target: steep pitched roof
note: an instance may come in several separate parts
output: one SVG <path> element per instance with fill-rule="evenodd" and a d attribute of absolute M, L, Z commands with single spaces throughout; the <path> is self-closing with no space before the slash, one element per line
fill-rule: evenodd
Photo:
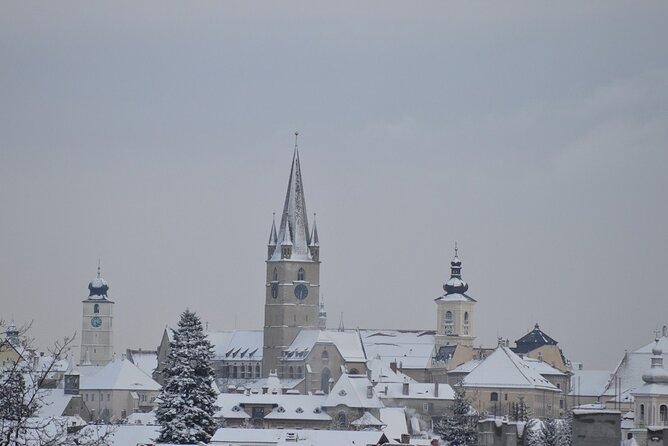
<path fill-rule="evenodd" d="M 111 362 L 103 367 L 95 367 L 96 370 L 89 370 L 95 373 L 89 374 L 85 373 L 86 366 L 80 368 L 81 373 L 80 390 L 121 390 L 144 391 L 156 391 L 161 389 L 160 385 L 144 373 L 136 366 L 126 359 Z"/>
<path fill-rule="evenodd" d="M 320 343 L 333 344 L 337 349 L 346 362 L 365 362 L 366 358 L 365 351 L 359 336 L 356 331 L 342 331 L 309 329 L 305 329 L 300 331 L 296 338 L 288 348 L 283 352 L 282 359 L 289 360 L 303 360 L 313 348 L 316 343 Z"/>
<path fill-rule="evenodd" d="M 398 366 L 404 369 L 421 369 L 431 367 L 432 359 L 434 355 L 435 331 L 405 330 L 360 330 L 362 341 L 368 358 L 374 358 L 378 357 L 387 362 L 396 361 Z"/>
<path fill-rule="evenodd" d="M 536 322 L 534 329 L 519 339 L 515 341 L 516 347 L 512 350 L 518 353 L 526 353 L 544 345 L 557 345 L 557 341 L 546 334 L 542 331 Z"/>
<path fill-rule="evenodd" d="M 291 258 L 298 260 L 311 260 L 310 252 L 308 248 L 309 242 L 309 229 L 299 157 L 298 149 L 295 147 L 290 175 L 278 235 L 278 240 L 283 244 L 289 243 L 293 245 Z M 280 250 L 276 250 L 271 260 L 278 260 L 282 257 Z"/>
<path fill-rule="evenodd" d="M 328 407 L 334 407 L 340 405 L 344 405 L 351 408 L 378 408 L 385 407 L 372 388 L 370 394 L 368 392 L 371 383 L 366 376 L 342 374 L 332 389 L 323 406 Z"/>
<path fill-rule="evenodd" d="M 486 358 L 463 379 L 463 387 L 524 388 L 547 390 L 558 392 L 557 388 L 524 361 L 508 347 L 500 346 Z"/>

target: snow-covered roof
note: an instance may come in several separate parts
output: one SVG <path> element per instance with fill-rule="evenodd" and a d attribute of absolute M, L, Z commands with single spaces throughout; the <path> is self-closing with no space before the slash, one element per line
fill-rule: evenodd
<path fill-rule="evenodd" d="M 500 346 L 486 358 L 463 379 L 463 383 L 464 387 L 521 388 L 527 388 L 554 391 L 558 392 L 559 390 L 530 366 L 526 364 L 523 360 L 508 347 Z"/>
<path fill-rule="evenodd" d="M 399 383 L 408 382 L 418 382 L 398 370 L 393 371 L 389 361 L 377 357 L 368 360 L 366 364 L 369 371 L 371 381 L 375 383 L 391 383 L 395 382 Z"/>
<path fill-rule="evenodd" d="M 131 350 L 129 357 L 132 363 L 136 366 L 142 371 L 149 376 L 152 376 L 153 372 L 157 367 L 158 364 L 157 353 L 156 351 L 144 350 Z"/>
<path fill-rule="evenodd" d="M 127 424 L 132 424 L 152 426 L 158 424 L 156 418 L 155 411 L 149 412 L 137 412 L 130 414 L 127 418 Z"/>
<path fill-rule="evenodd" d="M 292 359 L 297 360 L 303 360 L 313 348 L 316 343 L 333 344 L 346 362 L 366 362 L 366 356 L 359 334 L 354 330 L 343 331 L 333 330 L 313 330 L 308 329 L 301 330 L 290 346 L 283 353 L 282 359 L 288 360 Z"/>
<path fill-rule="evenodd" d="M 403 408 L 391 408 L 380 408 L 380 420 L 386 425 L 383 431 L 390 441 L 395 441 L 400 443 L 402 435 L 408 434 L 408 425 L 406 421 L 406 415 Z"/>
<path fill-rule="evenodd" d="M 389 363 L 396 361 L 397 365 L 405 369 L 424 369 L 430 367 L 434 354 L 435 332 L 431 331 L 407 330 L 384 330 L 360 330 L 362 341 L 368 358 L 379 358 Z"/>
<path fill-rule="evenodd" d="M 468 361 L 449 371 L 448 370 L 449 375 L 451 373 L 465 373 L 465 374 L 469 373 L 479 365 L 482 361 L 481 359 L 473 359 L 469 361 Z"/>
<path fill-rule="evenodd" d="M 436 390 L 436 383 L 428 383 L 408 382 L 408 395 L 404 394 L 404 383 L 395 383 L 377 384 L 375 389 L 382 401 L 393 399 L 437 400 L 455 400 L 455 393 L 450 385 L 442 383 L 438 384 L 438 396 L 435 396 Z"/>
<path fill-rule="evenodd" d="M 84 434 L 90 433 L 93 438 L 97 438 L 111 429 L 111 444 L 119 446 L 124 445 L 155 444 L 154 440 L 159 436 L 159 426 L 152 426 L 124 424 L 111 426 L 102 424 L 103 425 L 89 425 L 84 428 L 82 432 Z"/>
<path fill-rule="evenodd" d="M 351 408 L 377 408 L 384 407 L 382 403 L 368 378 L 364 375 L 354 375 L 342 374 L 328 395 L 324 404 L 325 407 L 334 407 L 340 405 L 344 405 Z M 368 388 L 371 387 L 370 394 Z"/>
<path fill-rule="evenodd" d="M 360 427 L 373 426 L 385 426 L 385 424 L 366 410 L 363 415 L 359 418 L 351 422 L 351 425 Z"/>
<path fill-rule="evenodd" d="M 574 369 L 571 378 L 571 391 L 569 395 L 591 396 L 598 397 L 603 393 L 611 377 L 611 372 L 607 370 L 580 370 Z"/>
<path fill-rule="evenodd" d="M 63 414 L 73 396 L 64 394 L 63 389 L 57 388 L 55 389 L 40 389 L 39 394 L 41 402 L 38 412 L 39 417 L 61 417 Z"/>
<path fill-rule="evenodd" d="M 271 446 L 278 445 L 309 446 L 313 445 L 324 446 L 349 446 L 372 445 L 380 444 L 384 437 L 384 433 L 377 431 L 320 430 L 299 429 L 252 429 L 222 428 L 217 430 L 211 440 L 211 444 L 242 446 L 253 446 L 262 445 Z"/>
<path fill-rule="evenodd" d="M 144 373 L 136 366 L 126 359 L 112 361 L 104 367 L 80 367 L 79 370 L 81 375 L 80 382 L 80 390 L 120 390 L 143 391 L 157 391 L 161 389 L 160 385 Z"/>
<path fill-rule="evenodd" d="M 621 379 L 621 386 L 622 394 L 631 393 L 643 385 L 642 375 L 650 368 L 652 351 L 657 345 L 654 340 L 646 345 L 632 352 L 626 353 L 613 372 L 612 376 L 602 394 L 608 397 L 614 397 L 615 393 L 615 383 L 617 379 Z M 668 337 L 664 336 L 659 338 L 658 347 L 662 349 L 663 353 L 664 363 L 668 360 Z"/>
<path fill-rule="evenodd" d="M 476 300 L 465 294 L 457 293 L 450 294 L 446 294 L 439 297 L 434 300 L 436 301 L 459 302 L 476 302 Z"/>
<path fill-rule="evenodd" d="M 524 362 L 540 374 L 544 376 L 549 375 L 553 376 L 556 375 L 564 376 L 566 374 L 556 368 L 552 366 L 546 362 L 539 359 L 533 358 L 527 356 L 523 356 L 522 358 Z"/>
<path fill-rule="evenodd" d="M 230 330 L 228 331 L 213 331 L 207 332 L 207 336 L 214 348 L 214 356 L 216 360 L 261 361 L 262 357 L 264 341 L 262 330 Z"/>
<path fill-rule="evenodd" d="M 324 395 L 317 395 L 265 394 L 253 394 L 225 393 L 218 396 L 216 404 L 221 409 L 216 413 L 216 417 L 231 418 L 249 418 L 245 407 L 249 405 L 269 405 L 274 409 L 265 415 L 265 419 L 289 419 L 330 421 L 331 417 L 321 408 L 328 396 Z"/>

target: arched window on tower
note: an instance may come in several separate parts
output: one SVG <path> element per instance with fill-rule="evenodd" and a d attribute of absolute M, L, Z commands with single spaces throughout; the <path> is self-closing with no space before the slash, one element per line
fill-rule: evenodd
<path fill-rule="evenodd" d="M 100 313 L 99 312 L 99 304 L 96 303 L 95 305 L 94 303 L 94 307 L 93 312 L 96 314 Z"/>
<path fill-rule="evenodd" d="M 664 405 L 660 405 L 660 421 L 663 426 L 664 426 L 668 424 L 668 406 Z"/>
<path fill-rule="evenodd" d="M 276 268 L 274 268 L 273 273 L 272 280 L 274 281 L 278 281 L 278 273 Z"/>
<path fill-rule="evenodd" d="M 640 404 L 639 410 L 640 414 L 640 421 L 639 425 L 642 426 L 644 426 L 645 422 L 645 408 L 644 404 Z"/>
<path fill-rule="evenodd" d="M 464 325 L 463 332 L 464 330 L 464 335 L 469 335 L 469 314 L 470 313 L 466 312 L 464 314 Z"/>
<path fill-rule="evenodd" d="M 446 311 L 445 315 L 445 319 L 444 328 L 445 334 L 453 334 L 453 313 L 450 311 Z"/>
<path fill-rule="evenodd" d="M 322 352 L 321 357 L 323 363 L 328 363 L 329 359 L 329 355 L 327 351 L 326 350 Z"/>
<path fill-rule="evenodd" d="M 300 268 L 298 272 L 297 279 L 299 281 L 304 281 L 305 279 L 305 270 L 302 268 Z"/>

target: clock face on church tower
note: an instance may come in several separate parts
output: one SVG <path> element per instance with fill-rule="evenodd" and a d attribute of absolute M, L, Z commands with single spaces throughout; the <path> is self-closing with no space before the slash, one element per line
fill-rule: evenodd
<path fill-rule="evenodd" d="M 304 284 L 300 284 L 295 287 L 294 293 L 298 300 L 305 300 L 308 295 L 308 289 Z"/>
<path fill-rule="evenodd" d="M 102 322 L 101 318 L 96 316 L 92 318 L 91 319 L 91 325 L 96 328 L 98 328 L 101 326 Z"/>

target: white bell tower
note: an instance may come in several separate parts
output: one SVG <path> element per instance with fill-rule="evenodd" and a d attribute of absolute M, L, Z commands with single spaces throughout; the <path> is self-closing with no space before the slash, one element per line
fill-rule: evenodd
<path fill-rule="evenodd" d="M 98 261 L 97 277 L 88 284 L 89 294 L 88 298 L 82 301 L 83 307 L 80 364 L 85 365 L 103 366 L 109 363 L 113 358 L 113 301 L 109 300 L 107 294 L 109 288 L 107 283 L 101 276 L 101 269 Z"/>

